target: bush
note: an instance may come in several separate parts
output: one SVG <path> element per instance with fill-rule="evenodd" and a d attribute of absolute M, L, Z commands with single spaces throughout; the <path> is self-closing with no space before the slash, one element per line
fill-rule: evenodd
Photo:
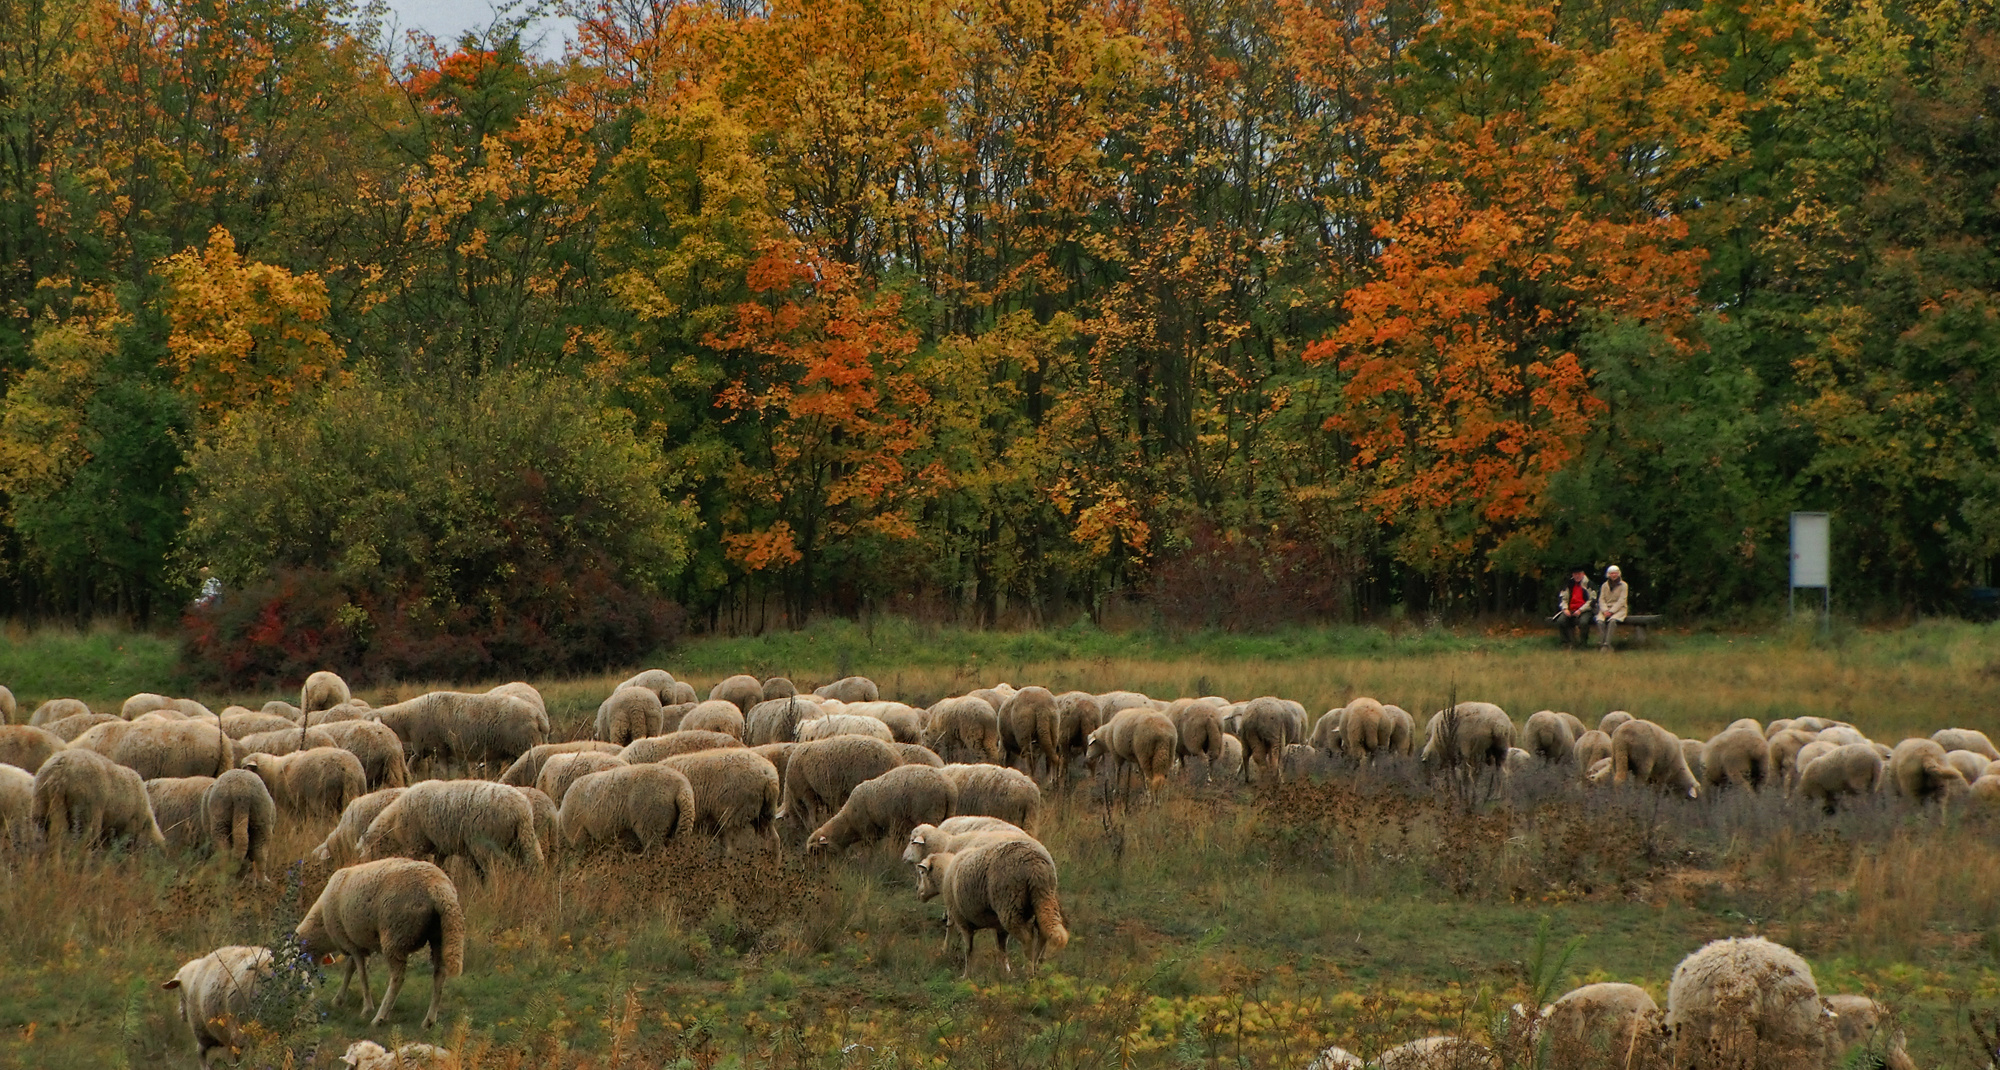
<path fill-rule="evenodd" d="M 672 644 L 684 627 L 682 610 L 656 593 L 685 558 L 692 513 L 660 493 L 669 480 L 656 451 L 637 440 L 628 423 L 573 386 L 497 374 L 459 388 L 356 383 L 330 389 L 292 411 L 259 409 L 242 412 L 190 458 L 195 491 L 180 559 L 191 573 L 205 567 L 223 586 L 222 596 L 192 609 L 184 619 L 183 656 L 191 676 L 240 687 L 291 684 L 318 668 L 333 667 L 359 680 L 454 678 L 595 671 Z"/>
<path fill-rule="evenodd" d="M 1154 607 L 1169 625 L 1182 628 L 1261 632 L 1288 625 L 1333 619 L 1345 609 L 1342 597 L 1354 578 L 1330 554 L 1302 542 L 1277 535 L 1258 536 L 1222 531 L 1203 517 L 1190 524 L 1183 547 L 1162 554 L 1153 567 L 1148 589 Z"/>

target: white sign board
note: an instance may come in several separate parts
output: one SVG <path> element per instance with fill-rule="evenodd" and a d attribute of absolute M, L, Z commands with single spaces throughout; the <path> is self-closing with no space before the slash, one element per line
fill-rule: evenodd
<path fill-rule="evenodd" d="M 1791 516 L 1791 532 L 1790 585 L 1794 588 L 1829 588 L 1829 514 L 1822 512 L 1793 512 Z"/>

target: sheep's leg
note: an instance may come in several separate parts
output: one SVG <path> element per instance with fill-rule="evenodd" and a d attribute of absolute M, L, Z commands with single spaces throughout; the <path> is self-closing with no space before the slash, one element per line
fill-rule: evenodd
<path fill-rule="evenodd" d="M 965 960 L 961 975 L 961 979 L 969 979 L 973 960 L 973 947 L 976 930 L 967 927 L 964 931 L 965 949 Z"/>
<path fill-rule="evenodd" d="M 371 984 L 367 972 L 367 953 L 356 953 L 351 959 L 358 965 L 361 987 L 360 991 L 363 1015 L 369 1014 L 373 1009 L 373 1002 L 371 994 Z"/>
<path fill-rule="evenodd" d="M 1011 975 L 1011 963 L 1008 953 L 1008 943 L 1009 937 L 1008 930 L 1002 926 L 995 929 L 995 940 L 998 957 L 1003 969 L 1003 973 Z"/>
<path fill-rule="evenodd" d="M 389 958 L 388 962 L 390 973 L 389 983 L 372 1022 L 373 1026 L 380 1026 L 388 1017 L 400 991 L 404 978 L 408 959 Z"/>
<path fill-rule="evenodd" d="M 445 978 L 441 945 L 432 945 L 431 953 L 433 972 L 432 993 L 430 1005 L 423 1023 L 425 1029 L 435 1028 L 438 1018 Z"/>
<path fill-rule="evenodd" d="M 356 956 L 348 955 L 345 960 L 341 986 L 333 998 L 333 1005 L 337 1006 L 344 1002 L 349 987 L 355 972 Z"/>

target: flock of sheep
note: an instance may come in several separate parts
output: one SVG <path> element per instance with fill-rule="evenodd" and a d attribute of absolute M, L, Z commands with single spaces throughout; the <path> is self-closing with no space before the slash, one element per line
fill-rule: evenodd
<path fill-rule="evenodd" d="M 1815 718 L 1736 722 L 1708 741 L 1689 740 L 1618 710 L 1590 729 L 1571 714 L 1541 710 L 1519 727 L 1495 704 L 1468 701 L 1434 714 L 1420 732 L 1408 711 L 1361 697 L 1308 723 L 1302 705 L 1280 698 L 1158 700 L 1130 691 L 1099 695 L 997 685 L 919 708 L 882 699 L 873 681 L 851 676 L 802 695 L 788 679 L 731 676 L 701 700 L 690 685 L 657 668 L 623 681 L 598 708 L 591 739 L 552 743 L 546 704 L 533 686 L 513 682 L 483 693 L 439 692 L 373 708 L 330 672 L 312 674 L 298 699 L 214 713 L 193 700 L 135 694 L 114 717 L 70 698 L 45 701 L 20 725 L 12 693 L 0 686 L 0 842 L 137 843 L 226 854 L 248 875 L 261 875 L 279 814 L 333 824 L 314 856 L 339 867 L 296 931 L 305 952 L 346 961 L 337 1005 L 359 970 L 362 1008 L 378 1027 L 391 1015 L 410 956 L 427 948 L 434 968 L 426 1028 L 437 1022 L 445 981 L 461 971 L 466 927 L 455 884 L 438 864 L 461 857 L 481 880 L 497 866 L 542 867 L 549 851 L 609 844 L 639 851 L 694 835 L 756 850 L 830 851 L 885 841 L 903 844 L 922 899 L 943 901 L 947 951 L 960 938 L 969 973 L 975 933 L 992 929 L 1003 970 L 1010 938 L 1024 942 L 1030 967 L 1068 942 L 1053 856 L 1034 836 L 1044 785 L 1068 785 L 1073 764 L 1111 773 L 1112 791 L 1154 793 L 1174 771 L 1282 779 L 1304 768 L 1406 759 L 1502 783 L 1529 770 L 1569 770 L 1583 785 L 1632 784 L 1691 797 L 1726 787 L 1792 794 L 1832 810 L 1854 795 L 1884 791 L 1923 801 L 1963 792 L 2000 801 L 2000 753 L 1983 733 L 1958 728 L 1884 747 L 1846 724 Z M 1744 971 L 1761 972 L 1750 1018 L 1765 1033 L 1834 1052 L 1866 1040 L 1881 1010 L 1859 996 L 1822 1000 L 1798 957 L 1761 941 L 1722 941 L 1691 956 L 1676 973 L 1664 1014 L 1633 986 L 1589 986 L 1535 1015 L 1536 1025 L 1625 1037 L 1627 1063 L 1641 1036 L 1684 1042 L 1746 1021 L 1737 1001 Z M 231 946 L 188 962 L 171 981 L 203 1065 L 239 1045 L 234 1021 L 272 965 L 271 949 Z M 1430 1038 L 1377 1057 L 1380 1068 L 1487 1064 L 1469 1039 Z M 448 1062 L 450 1053 L 421 1044 L 390 1052 L 363 1041 L 347 1053 L 352 1067 Z M 390 979 L 376 1010 L 366 964 L 379 954 Z M 1329 1048 L 1315 1066 L 1360 1066 L 1351 1055 Z M 413 780 L 412 769 L 461 778 Z"/>

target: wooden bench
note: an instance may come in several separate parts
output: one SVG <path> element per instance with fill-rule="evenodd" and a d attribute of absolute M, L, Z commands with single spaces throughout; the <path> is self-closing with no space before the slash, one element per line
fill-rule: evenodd
<path fill-rule="evenodd" d="M 1663 623 L 1663 614 L 1628 614 L 1624 620 L 1619 622 L 1620 633 L 1629 632 L 1631 641 L 1636 645 L 1646 645 L 1649 639 L 1648 628 Z M 1595 636 L 1596 621 L 1592 619 L 1583 623 L 1587 628 L 1586 637 Z M 1548 622 L 1552 628 L 1560 629 L 1560 621 L 1552 619 Z"/>

